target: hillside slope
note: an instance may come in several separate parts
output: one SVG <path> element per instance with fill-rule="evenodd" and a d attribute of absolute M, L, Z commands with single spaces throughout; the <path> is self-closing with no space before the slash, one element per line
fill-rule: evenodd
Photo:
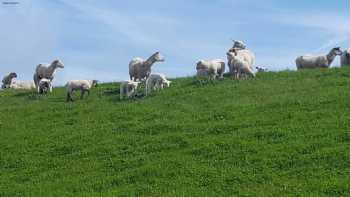
<path fill-rule="evenodd" d="M 350 68 L 337 69 L 294 72 L 266 73 L 258 75 L 256 79 L 238 82 L 227 79 L 213 83 L 199 82 L 192 78 L 175 79 L 171 88 L 147 98 L 140 98 L 129 101 L 120 101 L 117 84 L 104 84 L 93 90 L 89 99 L 66 104 L 64 88 L 55 89 L 52 95 L 45 97 L 39 97 L 32 93 L 7 91 L 0 91 L 0 196 L 233 196 L 350 196 Z"/>

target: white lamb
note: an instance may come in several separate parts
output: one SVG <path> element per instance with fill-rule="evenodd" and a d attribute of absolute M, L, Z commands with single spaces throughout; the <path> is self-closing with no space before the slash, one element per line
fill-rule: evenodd
<path fill-rule="evenodd" d="M 67 86 L 66 91 L 67 89 L 67 102 L 72 101 L 73 101 L 72 95 L 74 91 L 81 91 L 81 99 L 85 98 L 84 97 L 85 92 L 87 92 L 89 96 L 90 94 L 90 90 L 93 86 L 97 86 L 97 80 L 72 80 L 68 82 L 66 86 Z"/>
<path fill-rule="evenodd" d="M 127 98 L 131 98 L 135 96 L 137 92 L 138 84 L 139 86 L 140 82 L 130 81 L 132 80 L 128 81 L 121 82 L 120 87 L 120 97 L 121 101 L 126 95 Z"/>
<path fill-rule="evenodd" d="M 164 86 L 169 87 L 171 82 L 172 81 L 167 80 L 165 75 L 163 74 L 158 73 L 154 73 L 153 75 L 152 73 L 146 81 L 146 88 L 145 90 L 146 96 L 150 93 L 152 92 L 150 91 L 163 90 L 164 88 Z"/>
<path fill-rule="evenodd" d="M 234 77 L 236 79 L 240 79 L 241 75 L 246 75 L 250 76 L 255 77 L 255 74 L 251 66 L 250 62 L 246 61 L 245 58 L 236 52 L 228 52 L 227 55 L 231 62 L 231 65 L 233 65 L 233 69 L 235 70 Z"/>
<path fill-rule="evenodd" d="M 20 81 L 15 78 L 13 78 L 9 87 L 9 88 L 17 90 L 31 90 L 36 88 L 36 87 L 33 81 Z"/>
<path fill-rule="evenodd" d="M 225 70 L 225 63 L 224 61 L 219 59 L 214 59 L 216 60 L 201 60 L 196 64 L 197 76 L 209 76 L 209 79 L 215 79 L 219 76 L 222 80 Z"/>
<path fill-rule="evenodd" d="M 52 90 L 52 87 L 51 80 L 44 78 L 39 81 L 39 86 L 38 84 L 37 90 L 39 94 L 47 94 L 49 91 L 51 94 Z"/>

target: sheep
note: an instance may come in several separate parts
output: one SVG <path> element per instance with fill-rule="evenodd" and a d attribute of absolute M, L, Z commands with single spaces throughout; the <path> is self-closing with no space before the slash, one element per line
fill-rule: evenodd
<path fill-rule="evenodd" d="M 244 56 L 241 55 L 236 51 L 232 52 L 228 52 L 227 55 L 231 62 L 231 65 L 233 65 L 233 69 L 235 70 L 234 77 L 236 79 L 240 79 L 240 75 L 242 75 L 242 74 L 250 76 L 255 77 L 255 73 L 254 73 L 251 65 L 250 62 L 245 59 Z"/>
<path fill-rule="evenodd" d="M 51 94 L 52 90 L 52 85 L 50 80 L 45 78 L 41 79 L 39 82 L 39 86 L 38 84 L 37 90 L 39 94 L 47 94 L 49 91 Z"/>
<path fill-rule="evenodd" d="M 146 60 L 145 60 L 141 58 L 134 58 L 129 64 L 129 70 L 130 80 L 137 81 L 142 81 L 147 79 L 151 72 L 151 68 L 154 63 L 159 62 L 164 62 L 165 60 L 161 54 L 159 53 L 161 52 L 156 52 L 150 57 Z"/>
<path fill-rule="evenodd" d="M 128 97 L 126 98 L 131 98 L 135 96 L 137 92 L 138 84 L 139 86 L 140 82 L 137 82 L 130 80 L 128 81 L 121 82 L 120 87 L 120 97 L 121 101 L 126 95 Z"/>
<path fill-rule="evenodd" d="M 13 78 L 11 81 L 11 83 L 9 87 L 10 89 L 21 90 L 31 90 L 36 88 L 36 87 L 33 81 L 19 81 L 15 79 L 17 78 Z"/>
<path fill-rule="evenodd" d="M 255 67 L 258 73 L 259 72 L 267 72 L 268 70 L 266 67 L 262 66 L 259 66 Z"/>
<path fill-rule="evenodd" d="M 39 83 L 40 79 L 44 78 L 48 79 L 52 82 L 54 78 L 56 70 L 59 68 L 64 68 L 64 64 L 59 60 L 54 60 L 50 65 L 46 64 L 41 64 L 37 65 L 34 76 L 33 75 L 34 82 L 37 88 L 39 85 Z"/>
<path fill-rule="evenodd" d="M 11 73 L 10 73 L 4 77 L 2 81 L 2 85 L 1 87 L 2 89 L 6 89 L 10 87 L 12 79 L 15 78 L 17 78 L 17 74 L 13 72 Z"/>
<path fill-rule="evenodd" d="M 350 49 L 348 49 L 344 51 L 341 57 L 341 65 L 342 67 L 350 65 Z"/>
<path fill-rule="evenodd" d="M 244 61 L 248 62 L 249 66 L 252 70 L 255 63 L 255 57 L 254 53 L 247 49 L 241 49 L 231 48 L 229 51 L 230 54 L 230 52 L 237 53 L 237 55 L 241 56 L 241 57 Z M 227 56 L 228 65 L 229 69 L 229 73 L 233 76 L 234 76 L 236 72 L 235 67 L 232 63 L 231 56 Z"/>
<path fill-rule="evenodd" d="M 342 54 L 342 50 L 341 52 L 340 47 L 335 47 L 326 55 L 315 56 L 313 55 L 306 55 L 298 57 L 295 62 L 298 70 L 303 69 L 326 68 L 329 68 L 331 64 L 338 55 L 341 56 Z"/>
<path fill-rule="evenodd" d="M 197 72 L 197 76 L 209 76 L 209 79 L 215 79 L 219 76 L 222 80 L 225 69 L 225 63 L 224 61 L 219 59 L 214 59 L 216 60 L 201 60 L 197 62 L 196 67 Z"/>
<path fill-rule="evenodd" d="M 66 86 L 67 96 L 67 102 L 72 101 L 74 101 L 72 97 L 73 92 L 76 91 L 80 90 L 81 92 L 81 97 L 79 98 L 83 99 L 84 97 L 85 92 L 87 92 L 89 97 L 90 93 L 90 89 L 95 86 L 97 86 L 97 80 L 72 80 L 68 82 L 67 82 Z"/>
<path fill-rule="evenodd" d="M 146 81 L 146 86 L 145 90 L 146 96 L 153 90 L 160 90 L 164 89 L 164 86 L 169 87 L 171 82 L 172 81 L 167 80 L 165 75 L 163 74 L 158 73 L 154 73 L 153 75 L 152 73 Z"/>

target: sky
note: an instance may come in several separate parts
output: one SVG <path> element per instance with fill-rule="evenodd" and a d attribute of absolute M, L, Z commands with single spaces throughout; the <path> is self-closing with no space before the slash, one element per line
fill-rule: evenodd
<path fill-rule="evenodd" d="M 160 51 L 167 61 L 163 63 L 158 63 L 153 66 L 153 71 L 163 73 L 170 77 L 190 76 L 195 74 L 195 63 L 201 59 L 226 59 L 226 52 L 232 45 L 232 39 L 243 40 L 249 49 L 256 53 L 256 65 L 266 67 L 270 70 L 275 71 L 290 69 L 295 69 L 295 58 L 300 55 L 309 54 L 324 54 L 334 47 L 339 46 L 343 49 L 350 47 L 350 1 L 346 0 L 325 1 L 287 0 L 151 0 L 144 1 L 135 0 L 0 0 L 0 76 L 16 71 L 19 80 L 31 80 L 36 66 L 40 63 L 49 63 L 58 58 L 64 63 L 65 68 L 57 72 L 54 84 L 63 85 L 67 80 L 76 79 L 97 79 L 104 82 L 128 80 L 128 65 L 131 59 L 137 57 L 146 58 L 155 52 Z M 333 63 L 333 67 L 339 65 L 339 58 Z M 16 4 L 9 4 L 4 2 L 19 2 Z"/>

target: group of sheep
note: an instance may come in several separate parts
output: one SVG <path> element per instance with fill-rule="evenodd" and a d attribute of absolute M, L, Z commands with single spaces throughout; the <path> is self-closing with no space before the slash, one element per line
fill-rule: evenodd
<path fill-rule="evenodd" d="M 241 41 L 234 41 L 233 47 L 226 53 L 229 70 L 229 74 L 235 79 L 241 79 L 242 76 L 246 77 L 250 76 L 255 78 L 255 73 L 253 67 L 255 63 L 255 56 L 253 52 L 246 48 L 246 45 Z M 215 79 L 218 77 L 222 79 L 225 72 L 225 61 L 220 59 L 215 59 L 213 60 L 201 60 L 197 63 L 196 68 L 197 72 L 197 76 L 201 77 L 206 76 L 210 79 Z M 259 71 L 265 71 L 266 69 L 259 67 L 255 67 Z"/>
<path fill-rule="evenodd" d="M 152 73 L 152 66 L 156 63 L 165 61 L 164 57 L 158 51 L 147 59 L 137 58 L 132 59 L 129 65 L 129 70 L 130 80 L 121 82 L 120 85 L 120 99 L 133 97 L 137 94 L 140 84 L 144 83 L 145 87 L 145 96 L 149 95 L 152 91 L 161 90 L 165 87 L 169 87 L 171 83 L 164 74 L 156 73 Z M 35 88 L 39 94 L 46 94 L 52 92 L 52 82 L 58 68 L 64 69 L 64 64 L 59 60 L 55 60 L 50 64 L 40 64 L 36 66 L 35 72 L 33 77 L 33 81 L 23 81 L 17 80 L 17 74 L 13 72 L 4 77 L 2 81 L 1 89 L 23 89 L 27 90 Z M 226 53 L 229 72 L 233 79 L 239 79 L 251 77 L 256 77 L 253 66 L 255 63 L 255 54 L 247 48 L 244 42 L 240 41 L 234 41 L 233 47 Z M 296 59 L 296 65 L 297 69 L 328 68 L 337 56 L 341 56 L 341 66 L 350 65 L 350 49 L 343 51 L 338 47 L 334 47 L 328 54 L 319 56 L 311 55 L 305 55 L 301 56 Z M 223 78 L 226 66 L 225 61 L 220 59 L 215 59 L 211 60 L 199 60 L 196 65 L 197 77 L 207 77 L 210 79 Z M 91 88 L 97 85 L 97 80 L 74 80 L 67 82 L 66 86 L 67 94 L 67 101 L 73 101 L 72 94 L 76 91 L 80 91 L 82 99 L 87 91 L 88 96 Z M 268 70 L 263 67 L 254 67 L 259 72 L 264 72 Z"/>

